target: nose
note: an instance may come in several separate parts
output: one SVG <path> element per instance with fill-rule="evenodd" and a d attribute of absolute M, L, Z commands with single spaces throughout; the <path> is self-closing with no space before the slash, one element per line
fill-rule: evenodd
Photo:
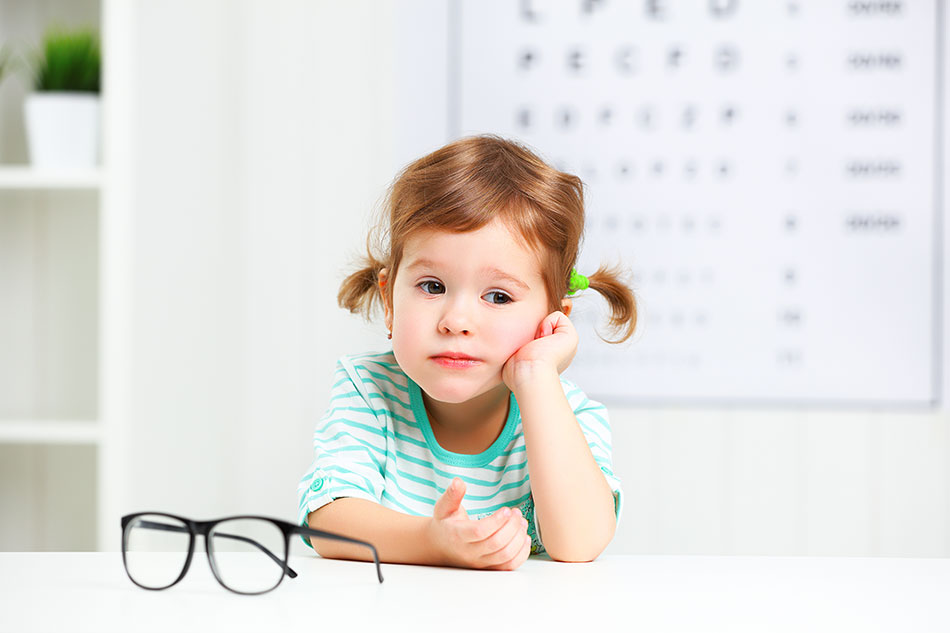
<path fill-rule="evenodd" d="M 447 302 L 445 311 L 443 313 L 438 325 L 439 332 L 443 334 L 451 334 L 470 335 L 472 331 L 472 325 L 468 310 L 457 300 L 455 301 Z"/>

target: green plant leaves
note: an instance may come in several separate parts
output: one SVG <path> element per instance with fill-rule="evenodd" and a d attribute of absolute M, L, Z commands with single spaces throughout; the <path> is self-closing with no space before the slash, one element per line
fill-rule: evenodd
<path fill-rule="evenodd" d="M 71 32 L 50 29 L 46 34 L 41 52 L 37 56 L 34 81 L 36 91 L 58 91 L 99 93 L 100 89 L 101 52 L 98 34 L 89 29 L 84 29 Z"/>
<path fill-rule="evenodd" d="M 4 47 L 0 47 L 0 82 L 1 84 L 5 75 L 8 71 L 10 67 L 11 63 L 11 54 L 5 45 Z"/>

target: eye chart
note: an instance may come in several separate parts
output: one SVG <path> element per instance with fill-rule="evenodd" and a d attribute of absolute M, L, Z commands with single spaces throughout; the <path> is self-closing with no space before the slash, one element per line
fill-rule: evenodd
<path fill-rule="evenodd" d="M 697 402 L 928 405 L 939 399 L 941 323 L 941 94 L 942 6 L 935 0 L 833 0 L 553 1 L 465 0 L 455 3 L 449 26 L 448 119 L 452 137 L 489 131 L 524 142 L 560 168 L 580 176 L 587 186 L 588 229 L 578 269 L 588 275 L 602 263 L 622 262 L 632 273 L 641 318 L 632 343 L 614 346 L 598 340 L 595 327 L 606 333 L 602 300 L 577 300 L 574 316 L 582 347 L 567 375 L 598 397 L 631 402 L 656 403 Z"/>

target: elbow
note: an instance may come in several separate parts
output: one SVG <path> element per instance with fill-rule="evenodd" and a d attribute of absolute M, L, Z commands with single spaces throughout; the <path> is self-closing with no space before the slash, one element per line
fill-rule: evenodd
<path fill-rule="evenodd" d="M 588 563 L 594 561 L 602 552 L 604 548 L 602 547 L 594 551 L 588 550 L 566 548 L 562 550 L 546 550 L 553 561 L 566 563 Z"/>
<path fill-rule="evenodd" d="M 612 540 L 615 533 L 616 521 L 612 521 L 602 530 L 596 530 L 600 533 L 588 534 L 588 539 L 579 539 L 575 538 L 569 539 L 570 543 L 555 542 L 549 545 L 545 542 L 545 550 L 552 559 L 557 562 L 580 563 L 592 562 L 601 555 Z"/>
<path fill-rule="evenodd" d="M 341 552 L 336 542 L 328 539 L 317 538 L 311 536 L 308 540 L 316 553 L 324 558 L 341 558 Z M 307 523 L 310 528 L 321 531 L 332 531 L 318 520 L 322 515 L 321 510 L 329 506 L 323 506 L 323 507 L 309 514 Z"/>

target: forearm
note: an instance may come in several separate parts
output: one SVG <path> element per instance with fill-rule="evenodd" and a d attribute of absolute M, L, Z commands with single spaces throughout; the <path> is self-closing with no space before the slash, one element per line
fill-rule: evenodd
<path fill-rule="evenodd" d="M 429 532 L 430 517 L 412 516 L 384 507 L 377 503 L 363 499 L 351 498 L 340 498 L 309 514 L 308 524 L 311 528 L 335 533 L 371 543 L 377 550 L 381 562 L 433 565 L 443 565 L 431 543 Z M 372 561 L 372 554 L 367 548 L 331 540 L 312 538 L 310 543 L 322 557 Z"/>
<path fill-rule="evenodd" d="M 521 411 L 531 485 L 539 528 L 545 548 L 551 557 L 563 561 L 588 561 L 597 558 L 613 537 L 616 525 L 613 495 L 602 472 L 594 459 L 583 433 L 563 392 L 557 372 L 552 369 L 539 369 L 523 376 L 515 395 Z"/>

